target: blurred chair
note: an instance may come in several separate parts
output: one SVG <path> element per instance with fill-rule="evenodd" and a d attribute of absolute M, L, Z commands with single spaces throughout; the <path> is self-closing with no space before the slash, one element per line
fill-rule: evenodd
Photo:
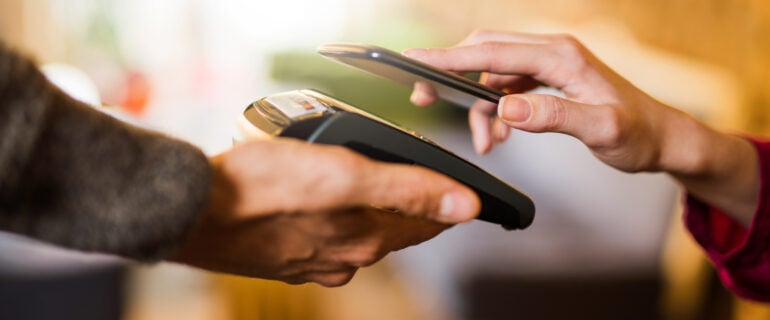
<path fill-rule="evenodd" d="M 0 232 L 0 319 L 30 320 L 45 319 L 102 320 L 112 319 L 117 320 L 123 318 L 125 290 L 125 269 L 119 261 L 110 257 L 79 253 L 58 248 L 16 235 Z"/>

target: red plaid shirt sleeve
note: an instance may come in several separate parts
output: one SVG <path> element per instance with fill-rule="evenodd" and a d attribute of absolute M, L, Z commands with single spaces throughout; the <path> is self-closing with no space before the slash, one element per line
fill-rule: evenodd
<path fill-rule="evenodd" d="M 770 141 L 763 141 L 756 139 L 748 139 L 754 144 L 759 156 L 761 186 L 760 187 L 759 203 L 753 221 L 748 229 L 718 210 L 689 195 L 686 199 L 685 223 L 695 239 L 703 248 L 717 270 L 718 274 L 724 285 L 741 297 L 759 301 L 770 302 Z"/>

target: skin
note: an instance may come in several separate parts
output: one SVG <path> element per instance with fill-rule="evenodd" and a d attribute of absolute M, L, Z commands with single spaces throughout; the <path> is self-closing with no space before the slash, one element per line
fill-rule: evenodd
<path fill-rule="evenodd" d="M 428 240 L 452 225 L 474 219 L 480 209 L 479 200 L 471 190 L 447 177 L 420 167 L 376 162 L 341 147 L 313 145 L 291 139 L 246 142 L 210 159 L 215 177 L 206 211 L 171 260 L 214 271 L 277 280 L 295 284 L 313 281 L 325 286 L 338 286 L 347 283 L 359 268 L 372 264 L 391 252 Z"/>
<path fill-rule="evenodd" d="M 759 184 L 759 170 L 756 150 L 747 140 L 715 130 L 683 112 L 655 100 L 609 68 L 573 37 L 568 35 L 548 35 L 487 31 L 475 32 L 454 47 L 433 49 L 411 49 L 403 53 L 407 56 L 444 69 L 456 72 L 482 72 L 481 82 L 506 93 L 498 105 L 484 101 L 477 102 L 469 111 L 469 121 L 476 151 L 483 155 L 508 137 L 511 128 L 532 132 L 556 132 L 570 135 L 580 140 L 604 163 L 625 172 L 664 172 L 670 174 L 692 195 L 720 209 L 744 225 L 750 225 L 758 202 Z M 421 106 L 432 104 L 438 97 L 422 84 L 415 87 L 411 102 Z M 550 86 L 562 91 L 567 98 L 525 93 L 541 85 Z"/>

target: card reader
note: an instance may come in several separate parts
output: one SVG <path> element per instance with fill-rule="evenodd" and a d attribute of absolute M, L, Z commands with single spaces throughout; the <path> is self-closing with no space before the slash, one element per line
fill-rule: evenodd
<path fill-rule="evenodd" d="M 449 176 L 473 189 L 481 199 L 481 212 L 478 219 L 501 225 L 507 229 L 524 229 L 532 223 L 535 210 L 534 204 L 528 196 L 490 174 L 417 133 L 397 126 L 348 104 L 313 90 L 297 90 L 267 96 L 252 103 L 243 112 L 239 120 L 239 136 L 236 141 L 256 138 L 287 137 L 305 140 L 309 142 L 344 146 L 376 160 L 419 165 L 442 173 Z"/>

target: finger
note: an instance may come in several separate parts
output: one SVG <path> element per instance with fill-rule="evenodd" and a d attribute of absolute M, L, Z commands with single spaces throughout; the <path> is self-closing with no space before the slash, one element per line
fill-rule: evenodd
<path fill-rule="evenodd" d="M 499 117 L 494 117 L 492 120 L 492 135 L 496 144 L 504 142 L 510 134 L 510 127 L 503 122 Z"/>
<path fill-rule="evenodd" d="M 492 144 L 492 140 L 490 122 L 492 117 L 496 117 L 497 109 L 497 105 L 485 100 L 477 100 L 471 108 L 469 112 L 469 125 L 472 135 L 474 148 L 477 154 L 481 155 L 485 154 L 491 150 Z"/>
<path fill-rule="evenodd" d="M 578 53 L 580 49 L 576 43 L 555 44 L 538 44 L 499 42 L 484 42 L 476 45 L 439 49 L 412 49 L 404 52 L 411 57 L 442 69 L 458 72 L 478 71 L 514 75 L 528 75 L 546 84 L 560 89 L 564 87 L 570 79 L 566 76 L 571 74 L 571 69 L 580 68 L 579 62 L 584 62 Z"/>
<path fill-rule="evenodd" d="M 418 166 L 402 165 L 374 162 L 361 173 L 360 188 L 354 193 L 352 201 L 361 205 L 373 205 L 379 207 L 394 208 L 404 215 L 422 217 L 444 223 L 457 223 L 471 220 L 478 215 L 480 208 L 479 199 L 473 191 L 464 185 L 436 172 Z"/>
<path fill-rule="evenodd" d="M 414 87 L 410 99 L 412 103 L 418 106 L 427 106 L 434 103 L 438 100 L 438 95 L 433 87 L 428 83 L 419 81 L 414 83 Z"/>
<path fill-rule="evenodd" d="M 445 70 L 456 72 L 491 72 L 501 74 L 535 74 L 540 68 L 535 64 L 541 64 L 544 45 L 503 42 L 484 42 L 479 44 L 446 48 L 412 49 L 405 51 L 405 55 Z"/>
<path fill-rule="evenodd" d="M 508 125 L 515 128 L 531 132 L 558 132 L 574 136 L 590 147 L 602 145 L 603 143 L 616 140 L 620 130 L 617 111 L 610 107 L 606 106 L 589 105 L 549 95 L 529 94 L 508 95 L 502 98 L 498 110 L 500 118 Z"/>
<path fill-rule="evenodd" d="M 327 287 L 336 287 L 344 285 L 348 283 L 354 276 L 357 270 L 357 268 L 351 270 L 338 272 L 318 272 L 306 274 L 304 277 L 308 280 L 317 283 L 322 286 Z"/>
<path fill-rule="evenodd" d="M 482 155 L 488 153 L 492 147 L 492 143 L 490 123 L 491 116 L 486 112 L 478 108 L 472 108 L 469 112 L 469 125 L 471 132 L 474 149 L 478 155 Z"/>
<path fill-rule="evenodd" d="M 296 274 L 289 276 L 281 277 L 280 280 L 291 284 L 301 284 L 309 282 L 314 282 L 326 287 L 332 287 L 341 286 L 349 282 L 354 276 L 358 269 L 354 267 L 349 267 L 331 271 L 309 271 Z"/>

